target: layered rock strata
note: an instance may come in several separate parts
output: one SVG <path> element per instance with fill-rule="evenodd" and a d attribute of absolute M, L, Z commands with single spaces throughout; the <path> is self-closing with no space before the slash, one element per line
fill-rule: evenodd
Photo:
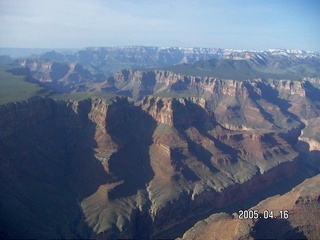
<path fill-rule="evenodd" d="M 239 211 L 231 215 L 226 213 L 213 214 L 208 218 L 198 222 L 184 234 L 182 239 L 200 239 L 259 239 L 263 238 L 272 239 L 317 239 L 320 233 L 319 229 L 320 193 L 320 175 L 306 180 L 302 183 L 294 188 L 288 193 L 271 197 L 263 201 L 249 209 L 241 209 L 247 211 L 255 211 L 259 212 L 258 218 L 244 218 L 241 211 L 241 215 L 239 218 Z"/>
<path fill-rule="evenodd" d="M 231 113 L 223 114 L 221 109 L 211 107 L 226 104 L 221 100 L 211 106 L 205 98 L 172 98 L 146 97 L 138 105 L 126 97 L 113 99 L 110 104 L 102 99 L 96 98 L 73 102 L 37 98 L 26 101 L 8 104 L 0 107 L 1 164 L 2 212 L 1 222 L 8 237 L 52 237 L 56 238 L 85 237 L 117 238 L 149 238 L 160 236 L 170 229 L 199 214 L 212 211 L 245 198 L 259 191 L 296 171 L 298 153 L 291 143 L 293 138 L 297 139 L 303 124 L 292 116 L 289 108 L 275 107 L 276 102 L 269 102 L 269 105 L 259 105 L 263 100 L 250 100 L 252 105 L 251 109 L 240 107 L 244 120 L 262 111 L 264 106 L 270 106 L 270 113 L 285 116 L 285 120 L 273 120 L 286 123 L 276 127 L 271 122 L 264 125 L 248 120 L 245 125 L 227 123 L 223 118 L 232 117 Z M 250 92 L 240 96 L 250 96 Z M 236 84 L 235 89 L 242 85 Z M 227 97 L 233 93 L 229 91 Z M 31 226 L 34 230 L 28 231 Z"/>

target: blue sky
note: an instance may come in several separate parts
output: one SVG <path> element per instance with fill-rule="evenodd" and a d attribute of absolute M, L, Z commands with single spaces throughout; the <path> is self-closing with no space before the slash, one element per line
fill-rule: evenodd
<path fill-rule="evenodd" d="M 314 51 L 320 51 L 320 0 L 199 0 L 195 1 L 181 0 L 137 0 L 133 1 L 125 0 L 63 0 L 0 0 L 0 47 L 45 48 L 79 48 L 93 46 L 126 46 L 137 45 L 160 46 L 202 47 L 245 49 L 255 49 L 262 50 L 272 48 L 298 49 Z"/>

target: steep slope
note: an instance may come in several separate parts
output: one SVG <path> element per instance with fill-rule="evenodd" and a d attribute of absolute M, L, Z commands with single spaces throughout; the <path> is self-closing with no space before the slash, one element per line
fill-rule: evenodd
<path fill-rule="evenodd" d="M 37 237 L 72 238 L 76 237 L 123 238 L 145 238 L 172 237 L 167 231 L 177 228 L 186 221 L 192 221 L 204 213 L 212 213 L 229 204 L 233 204 L 254 194 L 296 172 L 299 155 L 293 144 L 298 141 L 299 131 L 304 125 L 287 110 L 280 106 L 270 114 L 276 115 L 279 110 L 286 124 L 275 127 L 271 124 L 258 124 L 253 121 L 247 121 L 242 126 L 223 123 L 224 112 L 220 113 L 209 107 L 205 99 L 199 98 L 172 98 L 146 97 L 138 105 L 128 98 L 117 98 L 109 102 L 96 98 L 73 102 L 36 98 L 28 101 L 2 105 L 0 109 L 1 165 L 1 225 L 6 227 L 1 230 L 6 237 Z M 261 110 L 255 104 L 252 111 L 256 114 Z M 247 95 L 240 94 L 233 97 L 242 98 Z M 235 91 L 229 91 L 222 96 L 229 95 Z"/>
<path fill-rule="evenodd" d="M 257 218 L 249 219 L 239 218 L 239 212 L 233 214 L 221 213 L 212 215 L 208 218 L 198 223 L 184 234 L 182 239 L 259 239 L 317 239 L 320 234 L 319 229 L 320 193 L 320 175 L 306 180 L 302 183 L 294 188 L 288 193 L 271 197 L 261 202 L 257 205 L 247 210 L 260 212 Z"/>
<path fill-rule="evenodd" d="M 87 90 L 89 86 L 90 86 L 96 83 L 105 81 L 106 77 L 102 74 L 96 71 L 92 70 L 90 71 L 82 66 L 82 65 L 75 62 L 59 62 L 51 61 L 40 59 L 18 59 L 14 61 L 13 65 L 21 68 L 12 69 L 11 72 L 17 74 L 26 76 L 28 81 L 33 83 L 37 83 L 41 86 L 48 88 L 60 93 L 63 92 L 78 92 Z"/>
<path fill-rule="evenodd" d="M 87 100 L 79 102 L 57 102 L 53 100 L 37 98 L 29 101 L 1 106 L 1 164 L 2 206 L 1 212 L 9 214 L 1 217 L 2 223 L 9 237 L 29 237 L 33 238 L 46 237 L 64 238 L 69 237 L 90 237 L 90 231 L 82 231 L 81 215 L 86 213 L 86 204 L 81 202 L 98 190 L 105 192 L 108 187 L 114 189 L 109 192 L 110 198 L 115 199 L 136 193 L 139 188 L 143 188 L 144 184 L 152 178 L 152 173 L 147 164 L 147 153 L 148 147 L 143 145 L 143 141 L 148 142 L 148 135 L 140 135 L 133 131 L 141 131 L 136 126 L 147 127 L 152 133 L 152 121 L 144 120 L 149 124 L 144 124 L 141 120 L 146 114 L 132 105 L 126 100 L 117 99 L 109 108 L 106 102 L 99 99 Z M 147 176 L 135 177 L 136 172 L 145 172 Z M 83 213 L 79 213 L 78 204 L 83 204 Z M 127 139 L 128 130 L 132 132 Z M 31 227 L 35 231 L 27 231 Z M 132 125 L 126 124 L 132 120 Z M 87 220 L 91 227 L 89 216 Z M 97 233 L 102 230 L 94 229 Z M 45 222 L 42 218 L 49 218 Z M 106 127 L 106 121 L 110 122 Z"/>
<path fill-rule="evenodd" d="M 242 201 L 258 196 L 255 201 L 264 200 L 263 192 L 300 173 L 302 180 L 318 173 L 319 140 L 317 135 L 320 112 L 320 78 L 305 78 L 301 81 L 258 78 L 242 81 L 222 79 L 215 77 L 184 75 L 162 70 L 141 71 L 137 70 L 123 70 L 91 89 L 122 94 L 130 97 L 117 97 L 107 101 L 96 97 L 84 100 L 60 101 L 49 98 L 35 98 L 0 106 L 0 154 L 1 222 L 0 234 L 5 237 L 52 238 L 175 238 L 200 219 L 219 212 L 226 208 L 231 209 Z M 34 66 L 36 75 L 43 70 L 42 80 L 68 83 L 70 75 L 77 72 L 82 76 L 82 69 L 73 64 L 30 61 Z M 213 219 L 227 219 L 231 225 L 231 216 L 214 215 Z M 229 58 L 242 58 L 242 52 Z"/>
<path fill-rule="evenodd" d="M 87 118 L 80 118 L 88 113 L 91 105 L 90 101 L 77 104 L 72 104 L 65 102 L 55 102 L 51 99 L 31 99 L 27 102 L 11 103 L 1 107 L 1 178 L 1 224 L 6 235 L 11 238 L 64 238 L 89 237 L 91 231 L 81 219 L 81 213 L 78 208 L 78 204 L 81 199 L 95 189 L 95 185 L 104 181 L 107 177 L 101 174 L 103 170 L 102 166 L 96 163 L 93 150 L 95 144 L 92 140 L 95 124 Z M 74 190 L 79 183 L 76 178 L 80 173 L 84 180 L 79 191 Z M 79 154 L 76 159 L 75 154 Z"/>
<path fill-rule="evenodd" d="M 147 95 L 153 95 L 167 97 L 202 97 L 208 99 L 214 97 L 212 95 L 221 89 L 222 84 L 224 88 L 233 85 L 243 86 L 245 85 L 262 84 L 270 85 L 271 89 L 281 90 L 282 89 L 291 91 L 290 94 L 303 88 L 302 92 L 297 94 L 306 94 L 309 99 L 314 100 L 318 99 L 316 95 L 310 95 L 309 92 L 316 94 L 319 89 L 320 78 L 311 78 L 305 77 L 299 80 L 287 78 L 274 78 L 272 73 L 269 77 L 262 77 L 258 75 L 254 77 L 248 77 L 247 79 L 240 81 L 236 81 L 242 72 L 235 70 L 234 75 L 229 78 L 220 78 L 206 73 L 198 75 L 196 71 L 185 72 L 185 74 L 164 70 L 149 70 L 145 71 L 137 70 L 121 70 L 102 83 L 97 84 L 92 88 L 96 91 L 114 92 L 123 95 L 130 96 L 136 100 L 140 100 Z M 229 74 L 231 72 L 227 70 L 225 72 Z"/>

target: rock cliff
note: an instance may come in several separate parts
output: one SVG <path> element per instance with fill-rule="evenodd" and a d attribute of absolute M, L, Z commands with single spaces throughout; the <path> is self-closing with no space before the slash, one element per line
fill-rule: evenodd
<path fill-rule="evenodd" d="M 93 69 L 89 69 L 85 68 L 80 64 L 75 62 L 57 62 L 51 61 L 44 59 L 35 59 L 28 58 L 24 59 L 18 59 L 14 61 L 13 65 L 20 67 L 13 70 L 14 73 L 22 75 L 26 75 L 27 81 L 39 84 L 39 85 L 53 90 L 57 92 L 77 92 L 87 90 L 92 85 L 105 81 L 106 77 L 102 74 L 98 72 Z"/>
<path fill-rule="evenodd" d="M 249 209 L 244 211 L 259 211 L 258 217 L 252 219 L 239 215 L 239 211 L 232 214 L 222 213 L 212 215 L 204 220 L 198 222 L 184 234 L 182 239 L 213 239 L 262 239 L 266 238 L 275 239 L 317 239 L 320 233 L 319 228 L 320 194 L 320 175 L 316 176 L 306 180 L 294 188 L 289 193 L 268 198 Z"/>
<path fill-rule="evenodd" d="M 87 48 L 72 54 L 68 53 L 62 54 L 55 52 L 48 52 L 37 58 L 24 58 L 15 60 L 13 64 L 29 71 L 29 81 L 37 82 L 57 91 L 63 92 L 90 91 L 105 88 L 110 91 L 127 90 L 134 88 L 136 92 L 130 93 L 135 98 L 141 94 L 147 95 L 154 91 L 161 91 L 161 86 L 164 88 L 168 87 L 168 81 L 174 81 L 174 85 L 169 88 L 180 90 L 194 80 L 199 84 L 191 83 L 194 93 L 200 95 L 207 85 L 200 83 L 199 77 L 205 77 L 209 76 L 221 79 L 244 80 L 261 78 L 268 79 L 280 79 L 301 80 L 305 78 L 314 79 L 319 79 L 320 75 L 319 67 L 320 61 L 319 53 L 301 51 L 279 50 L 273 49 L 265 51 L 244 51 L 225 49 L 192 48 L 130 47 L 114 48 Z M 161 82 L 152 82 L 152 76 L 159 74 L 152 71 L 141 72 L 137 71 L 132 75 L 128 69 L 152 69 L 150 68 L 164 70 L 155 78 Z M 137 83 L 133 82 L 131 78 L 140 78 L 142 86 L 134 87 Z M 167 72 L 174 72 L 184 76 L 168 76 Z M 209 93 L 213 89 L 209 86 Z M 191 79 L 190 76 L 199 76 Z M 211 78 L 204 81 L 212 81 Z M 102 81 L 106 82 L 100 86 Z M 173 80 L 178 77 L 178 81 Z M 115 75 L 115 78 L 109 77 Z M 196 85 L 204 85 L 199 87 Z"/>
<path fill-rule="evenodd" d="M 267 83 L 254 82 L 248 88 L 245 83 L 227 82 L 220 82 L 223 94 L 215 100 L 196 97 L 179 98 L 145 97 L 138 103 L 125 97 L 117 97 L 109 103 L 99 97 L 80 101 L 59 101 L 48 98 L 34 98 L 27 101 L 6 104 L 0 107 L 1 164 L 2 212 L 6 214 L 1 217 L 1 223 L 8 237 L 44 237 L 67 238 L 73 237 L 130 238 L 138 237 L 151 238 L 166 236 L 166 232 L 184 222 L 209 211 L 225 207 L 258 192 L 297 171 L 297 161 L 300 155 L 291 141 L 298 141 L 299 130 L 305 126 L 280 99 L 269 99 L 263 95 L 264 88 L 257 85 Z M 248 120 L 241 124 L 235 124 L 229 121 L 236 112 L 246 120 L 250 116 L 269 113 L 274 119 L 268 123 L 263 116 L 264 125 Z M 251 101 L 251 111 L 248 105 L 241 105 L 228 114 L 225 99 L 241 99 L 242 104 Z M 305 97 L 287 90 L 298 99 Z M 27 231 L 32 226 L 38 226 L 34 231 Z M 251 96 L 260 92 L 260 99 Z M 308 122 L 310 114 L 303 115 Z M 314 106 L 309 102 L 310 109 Z"/>
<path fill-rule="evenodd" d="M 24 101 L 10 103 L 0 106 L 0 186 L 2 190 L 0 194 L 0 236 L 11 238 L 94 238 L 105 239 L 128 238 L 171 238 L 178 237 L 198 220 L 226 209 L 231 209 L 247 199 L 261 195 L 265 191 L 299 173 L 302 179 L 319 174 L 318 160 L 319 152 L 320 81 L 318 77 L 306 76 L 298 80 L 290 78 L 254 77 L 242 81 L 203 74 L 186 74 L 168 69 L 148 70 L 121 70 L 106 79 L 93 64 L 88 71 L 90 57 L 99 59 L 104 55 L 108 60 L 114 56 L 102 49 L 92 49 L 78 53 L 89 56 L 86 68 L 76 63 L 52 62 L 48 60 L 19 60 L 31 80 L 64 91 L 90 90 L 115 93 L 121 95 L 110 100 L 95 97 L 82 100 L 57 100 L 52 97 L 41 98 L 37 97 Z M 303 52 L 286 52 L 273 50 L 267 53 L 251 52 L 221 52 L 223 61 L 202 62 L 193 65 L 201 71 L 206 71 L 207 64 L 222 69 L 226 67 L 237 69 L 251 64 L 267 64 L 289 70 L 290 66 L 277 64 L 279 54 L 299 65 L 305 57 L 316 65 L 318 56 Z M 215 222 L 235 224 L 231 216 L 221 214 L 212 216 Z M 309 200 L 302 194 L 301 205 Z"/>

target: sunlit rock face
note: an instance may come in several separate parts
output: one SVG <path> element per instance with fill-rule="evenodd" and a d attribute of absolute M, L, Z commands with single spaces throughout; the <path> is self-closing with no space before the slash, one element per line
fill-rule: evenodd
<path fill-rule="evenodd" d="M 244 218 L 241 210 L 232 214 L 222 213 L 214 214 L 207 218 L 198 222 L 191 228 L 182 235 L 180 239 L 190 240 L 205 239 L 259 239 L 263 238 L 278 239 L 316 239 L 320 232 L 318 227 L 320 206 L 320 174 L 304 181 L 289 192 L 282 195 L 278 195 L 268 198 L 249 209 L 243 210 L 246 211 L 255 211 L 259 213 L 258 218 Z"/>
<path fill-rule="evenodd" d="M 316 158 L 319 153 L 320 82 L 318 78 L 308 77 L 296 80 L 282 78 L 260 77 L 236 79 L 196 74 L 178 73 L 177 69 L 143 70 L 121 70 L 109 77 L 91 72 L 77 63 L 21 60 L 20 65 L 29 68 L 32 81 L 52 87 L 62 86 L 59 90 L 69 92 L 87 90 L 116 93 L 123 96 L 108 101 L 100 98 L 91 98 L 80 101 L 59 101 L 49 98 L 36 98 L 0 106 L 0 117 L 1 221 L 0 236 L 15 238 L 99 238 L 103 239 L 122 238 L 160 238 L 177 237 L 185 222 L 194 223 L 204 214 L 218 212 L 223 208 L 237 205 L 240 201 L 259 194 L 268 188 L 277 185 L 280 181 L 301 171 L 308 173 L 319 171 L 301 169 L 301 162 Z M 263 64 L 278 69 L 276 74 L 284 74 L 280 70 L 292 67 L 277 62 L 275 55 L 285 54 L 298 66 L 307 53 L 301 52 L 283 52 L 274 50 L 267 53 L 233 52 L 216 52 L 223 61 L 212 61 L 195 65 L 200 72 L 206 70 L 204 65 L 210 64 L 220 71 L 229 66 L 235 69 L 255 66 L 253 74 L 257 72 Z M 221 219 L 228 222 L 231 217 L 219 214 L 212 217 L 215 221 Z M 89 52 L 106 53 L 100 49 L 80 52 L 84 57 Z M 110 59 L 114 55 L 110 54 L 103 57 Z M 301 203 L 308 201 L 303 197 Z"/>
<path fill-rule="evenodd" d="M 311 147 L 303 152 L 317 150 L 318 142 L 316 132 L 319 113 L 318 102 L 309 100 L 314 96 L 309 89 L 317 89 L 314 84 L 312 88 L 306 82 L 287 88 L 291 83 L 257 80 L 243 82 L 213 80 L 211 97 L 183 97 L 177 98 L 146 96 L 136 102 L 126 97 L 118 97 L 110 101 L 95 98 L 79 101 L 58 101 L 47 98 L 36 98 L 25 101 L 0 106 L 2 191 L 1 195 L 5 202 L 1 211 L 8 214 L 11 210 L 17 217 L 2 217 L 3 231 L 9 237 L 27 236 L 32 237 L 91 237 L 112 238 L 157 237 L 197 214 L 233 204 L 274 184 L 283 178 L 296 173 L 300 142 L 307 142 Z M 136 75 L 132 81 L 140 81 Z M 298 107 L 299 103 L 304 104 L 304 108 Z M 28 231 L 31 225 L 35 231 Z"/>

